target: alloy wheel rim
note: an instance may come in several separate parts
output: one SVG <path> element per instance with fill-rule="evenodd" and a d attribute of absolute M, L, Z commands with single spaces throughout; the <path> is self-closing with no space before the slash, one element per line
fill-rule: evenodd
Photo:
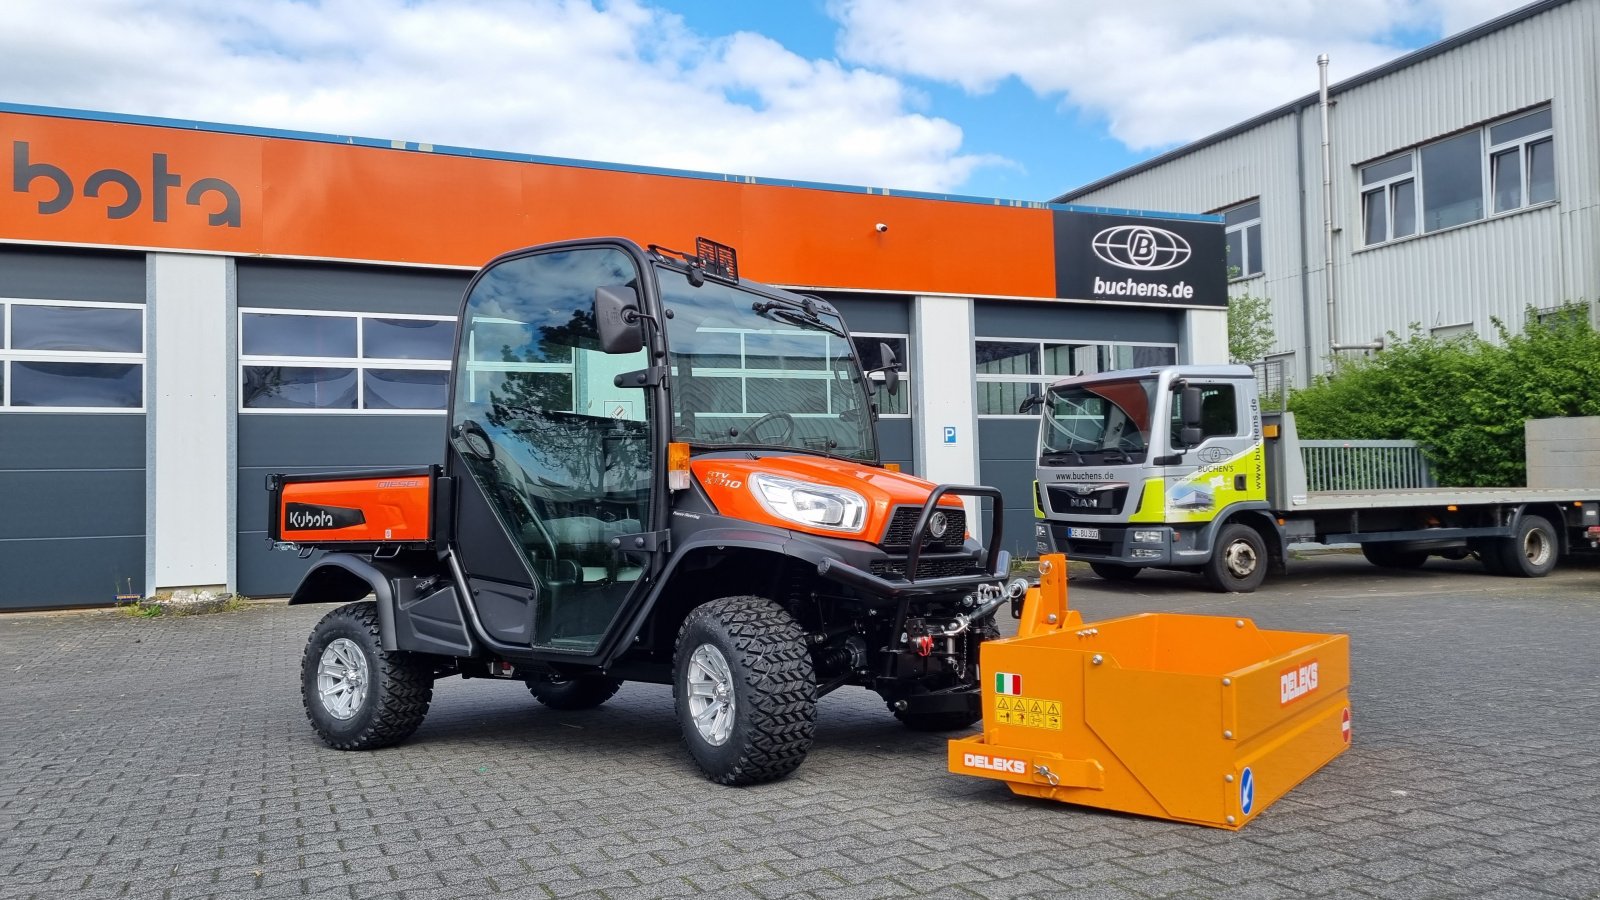
<path fill-rule="evenodd" d="M 346 638 L 338 638 L 328 644 L 322 653 L 318 664 L 317 685 L 319 699 L 326 711 L 336 719 L 345 720 L 353 718 L 363 706 L 369 689 L 370 671 L 367 656 L 356 643 Z"/>
<path fill-rule="evenodd" d="M 685 687 L 688 699 L 689 713 L 699 735 L 712 746 L 722 746 L 732 734 L 736 704 L 732 673 L 727 661 L 719 649 L 709 644 L 702 644 L 692 653 L 687 667 Z"/>

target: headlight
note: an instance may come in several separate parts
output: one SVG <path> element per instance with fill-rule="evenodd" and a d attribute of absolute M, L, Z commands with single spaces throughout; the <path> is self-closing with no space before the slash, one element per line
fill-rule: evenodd
<path fill-rule="evenodd" d="M 858 532 L 863 528 L 867 505 L 862 496 L 852 491 L 757 472 L 751 479 L 751 487 L 763 507 L 773 515 L 806 525 L 844 532 Z"/>
<path fill-rule="evenodd" d="M 1133 538 L 1134 542 L 1143 543 L 1158 543 L 1163 541 L 1163 533 L 1160 531 L 1152 531 L 1138 530 L 1133 532 Z"/>

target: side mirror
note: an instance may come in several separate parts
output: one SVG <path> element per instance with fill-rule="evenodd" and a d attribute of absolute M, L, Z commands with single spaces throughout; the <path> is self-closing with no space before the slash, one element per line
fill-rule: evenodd
<path fill-rule="evenodd" d="M 885 385 L 888 393 L 892 396 L 898 394 L 899 372 L 898 362 L 894 353 L 889 344 L 880 341 L 880 365 L 885 373 Z"/>
<path fill-rule="evenodd" d="M 1201 411 L 1202 395 L 1199 387 L 1187 386 L 1181 389 L 1180 397 L 1181 415 L 1181 428 L 1179 434 L 1179 442 L 1186 447 L 1198 445 L 1204 439 L 1201 427 Z"/>
<path fill-rule="evenodd" d="M 1018 415 L 1028 414 L 1042 406 L 1044 402 L 1044 395 L 1035 393 L 1025 398 L 1019 405 L 1017 412 Z"/>
<path fill-rule="evenodd" d="M 594 313 L 601 350 L 608 354 L 627 354 L 639 351 L 643 346 L 643 332 L 637 294 L 633 288 L 622 285 L 606 285 L 595 290 Z"/>

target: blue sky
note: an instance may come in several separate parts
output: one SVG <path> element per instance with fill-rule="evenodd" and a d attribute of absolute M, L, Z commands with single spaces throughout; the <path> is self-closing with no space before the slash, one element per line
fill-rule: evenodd
<path fill-rule="evenodd" d="M 0 31 L 0 101 L 416 141 L 630 164 L 1041 201 L 1315 90 L 1317 53 L 1330 54 L 1335 81 L 1517 7 L 1515 0 L 1214 0 L 813 0 L 8 0 L 7 27 Z"/>

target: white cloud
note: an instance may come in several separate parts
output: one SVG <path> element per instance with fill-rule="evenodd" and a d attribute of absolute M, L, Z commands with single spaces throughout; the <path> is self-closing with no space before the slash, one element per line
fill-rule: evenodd
<path fill-rule="evenodd" d="M 1345 78 L 1406 52 L 1390 37 L 1398 32 L 1455 32 L 1522 5 L 1523 0 L 1282 0 L 1276 4 L 1250 0 L 1124 0 L 1116 3 L 1046 0 L 831 0 L 830 13 L 843 25 L 839 48 L 844 60 L 884 70 L 955 84 L 972 93 L 988 92 L 1004 79 L 1016 77 L 1037 94 L 1107 121 L 1112 135 L 1132 149 L 1147 150 L 1194 139 L 1316 90 L 1316 55 L 1329 53 L 1331 78 Z"/>
<path fill-rule="evenodd" d="M 947 120 L 918 113 L 923 100 L 894 77 L 796 55 L 771 39 L 748 33 L 710 40 L 689 30 L 679 17 L 634 0 L 613 0 L 598 7 L 584 0 L 77 0 L 9 0 L 0 40 L 0 84 L 13 102 L 417 141 L 644 165 L 938 191 L 957 189 L 976 167 L 1005 161 L 961 152 L 962 130 Z"/>

